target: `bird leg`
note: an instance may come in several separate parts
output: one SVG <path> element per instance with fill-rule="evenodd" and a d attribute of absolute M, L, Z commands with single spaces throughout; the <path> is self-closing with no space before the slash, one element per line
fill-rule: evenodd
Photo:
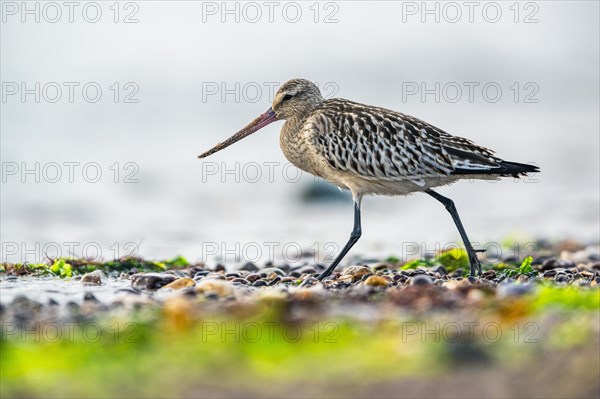
<path fill-rule="evenodd" d="M 333 262 L 318 278 L 321 282 L 325 277 L 329 276 L 348 252 L 359 239 L 362 235 L 361 224 L 361 212 L 360 208 L 361 204 L 361 197 L 356 197 L 354 201 L 354 224 L 353 229 L 351 233 L 350 238 L 342 250 Z"/>
<path fill-rule="evenodd" d="M 451 215 L 463 241 L 467 252 L 470 264 L 470 278 L 473 278 L 477 275 L 481 275 L 482 271 L 480 262 L 477 257 L 476 252 L 470 242 L 461 221 L 453 201 L 446 197 L 439 194 L 431 189 L 427 189 L 425 192 L 443 204 L 447 210 Z"/>

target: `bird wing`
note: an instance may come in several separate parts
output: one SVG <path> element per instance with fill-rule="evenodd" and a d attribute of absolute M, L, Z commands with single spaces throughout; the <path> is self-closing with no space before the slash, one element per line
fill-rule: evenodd
<path fill-rule="evenodd" d="M 463 168 L 491 168 L 493 163 L 490 159 L 493 155 L 492 151 L 477 146 L 469 140 L 452 136 L 437 128 L 414 117 L 386 109 L 368 106 L 340 99 L 326 100 L 312 115 L 317 131 L 314 136 L 321 154 L 333 168 L 359 175 L 367 179 L 396 180 L 407 179 L 419 185 L 425 185 L 424 178 L 431 177 L 448 176 Z"/>

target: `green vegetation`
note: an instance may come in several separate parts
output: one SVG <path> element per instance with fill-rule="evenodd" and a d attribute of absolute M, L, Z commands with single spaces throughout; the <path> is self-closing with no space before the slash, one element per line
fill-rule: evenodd
<path fill-rule="evenodd" d="M 172 259 L 160 261 L 150 261 L 135 257 L 125 257 L 118 259 L 105 262 L 101 262 L 83 259 L 63 258 L 48 261 L 48 263 L 5 263 L 0 266 L 0 272 L 11 273 L 17 275 L 25 275 L 42 276 L 47 275 L 65 278 L 84 274 L 96 270 L 101 270 L 107 273 L 114 272 L 127 272 L 134 268 L 139 272 L 158 272 L 176 268 L 183 268 L 191 266 L 189 262 L 183 257 L 178 256 Z"/>

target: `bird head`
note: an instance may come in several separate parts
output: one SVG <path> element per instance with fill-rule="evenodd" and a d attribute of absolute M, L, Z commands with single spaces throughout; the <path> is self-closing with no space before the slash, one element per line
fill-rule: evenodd
<path fill-rule="evenodd" d="M 211 149 L 198 156 L 198 158 L 204 158 L 217 152 L 250 135 L 273 122 L 280 120 L 288 120 L 292 118 L 299 118 L 305 116 L 319 105 L 324 100 L 317 86 L 313 83 L 304 79 L 292 79 L 283 84 L 276 93 L 274 100 L 270 108 L 241 130 L 223 142 L 218 144 Z"/>

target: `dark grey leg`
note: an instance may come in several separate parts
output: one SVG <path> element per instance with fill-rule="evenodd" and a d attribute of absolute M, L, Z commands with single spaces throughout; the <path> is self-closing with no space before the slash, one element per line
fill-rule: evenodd
<path fill-rule="evenodd" d="M 354 205 L 354 226 L 349 240 L 345 246 L 333 262 L 318 278 L 321 282 L 325 277 L 329 276 L 348 252 L 359 239 L 362 233 L 361 228 L 361 213 L 360 209 L 361 203 L 361 197 L 355 198 Z"/>
<path fill-rule="evenodd" d="M 481 276 L 481 265 L 477 257 L 476 252 L 473 248 L 469 240 L 453 201 L 450 199 L 441 195 L 430 189 L 424 191 L 443 204 L 447 210 L 451 215 L 465 246 L 469 258 L 470 266 L 470 278 L 474 278 L 476 274 Z"/>

